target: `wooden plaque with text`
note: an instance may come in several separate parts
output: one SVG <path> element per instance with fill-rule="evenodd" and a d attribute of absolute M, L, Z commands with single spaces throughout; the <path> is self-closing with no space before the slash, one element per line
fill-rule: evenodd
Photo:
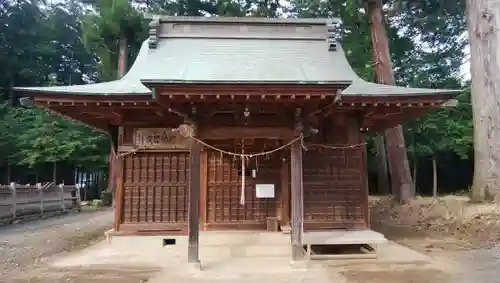
<path fill-rule="evenodd" d="M 180 134 L 178 132 L 174 132 L 172 128 L 139 128 L 134 130 L 134 145 L 138 147 L 150 149 L 189 149 L 189 144 L 188 139 L 184 137 Z"/>

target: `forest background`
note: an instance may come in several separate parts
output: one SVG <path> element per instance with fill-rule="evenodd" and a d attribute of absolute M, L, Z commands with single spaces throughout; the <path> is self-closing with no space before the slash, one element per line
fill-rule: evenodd
<path fill-rule="evenodd" d="M 337 17 L 341 19 L 338 36 L 350 63 L 359 75 L 369 81 L 374 81 L 374 66 L 369 22 L 362 1 L 344 0 L 291 0 L 286 2 L 266 0 L 96 0 L 75 1 L 8 0 L 0 2 L 0 93 L 0 185 L 11 182 L 30 183 L 49 181 L 71 183 L 75 182 L 75 171 L 91 173 L 103 189 L 107 186 L 106 177 L 110 141 L 107 135 L 39 109 L 22 107 L 12 90 L 13 86 L 69 85 L 116 80 L 120 39 L 125 39 L 128 47 L 128 67 L 132 64 L 142 41 L 146 39 L 149 21 L 144 18 L 148 14 L 207 16 L 314 17 Z M 432 194 L 435 175 L 439 193 L 454 193 L 467 191 L 472 183 L 473 166 L 472 129 L 472 113 L 470 99 L 470 82 L 464 79 L 462 69 L 469 59 L 465 51 L 468 44 L 464 1 L 438 0 L 417 1 L 399 0 L 386 0 L 384 4 L 384 13 L 397 85 L 416 87 L 465 89 L 458 97 L 458 107 L 435 111 L 417 120 L 404 123 L 403 127 L 413 180 L 418 194 Z M 370 139 L 369 148 L 371 154 L 369 160 L 372 193 L 386 192 L 386 188 L 377 188 L 375 149 Z"/>

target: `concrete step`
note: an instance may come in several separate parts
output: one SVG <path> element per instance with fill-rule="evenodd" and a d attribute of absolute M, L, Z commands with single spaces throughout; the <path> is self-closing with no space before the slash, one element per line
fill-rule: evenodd
<path fill-rule="evenodd" d="M 290 235 L 287 235 L 280 232 L 260 232 L 252 231 L 248 232 L 234 231 L 229 232 L 225 231 L 223 232 L 202 232 L 200 235 L 200 245 L 209 246 L 217 246 L 222 244 L 230 246 L 253 245 L 259 245 L 257 246 L 266 245 L 290 245 Z"/>
<path fill-rule="evenodd" d="M 223 245 L 215 246 L 206 246 L 200 245 L 200 255 L 203 257 L 208 257 L 212 255 L 217 255 L 217 257 L 238 258 L 281 257 L 291 257 L 291 245 L 246 245 L 239 246 L 235 245 L 227 246 Z"/>

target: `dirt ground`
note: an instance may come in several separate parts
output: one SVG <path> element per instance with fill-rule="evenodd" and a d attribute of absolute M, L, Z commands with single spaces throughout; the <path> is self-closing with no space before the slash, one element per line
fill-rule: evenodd
<path fill-rule="evenodd" d="M 497 282 L 500 266 L 497 245 L 500 239 L 500 206 L 492 204 L 471 204 L 467 197 L 457 196 L 448 196 L 435 199 L 431 198 L 419 198 L 405 204 L 399 204 L 387 197 L 371 197 L 371 219 L 372 229 L 383 234 L 389 239 L 430 256 L 435 261 L 436 267 L 423 267 L 416 264 L 376 266 L 366 266 L 354 265 L 345 269 L 343 275 L 347 278 L 349 283 L 397 283 L 460 282 L 464 283 L 481 282 Z"/>
<path fill-rule="evenodd" d="M 497 282 L 500 271 L 500 249 L 496 246 L 500 238 L 500 206 L 489 204 L 471 204 L 465 197 L 449 196 L 436 199 L 421 198 L 402 205 L 397 204 L 386 197 L 371 199 L 371 217 L 372 229 L 382 233 L 391 240 L 423 253 L 433 259 L 433 264 L 416 262 L 403 264 L 372 261 L 364 262 L 347 262 L 341 266 L 325 262 L 326 270 L 332 272 L 332 281 L 338 282 L 338 274 L 342 275 L 346 283 L 448 283 Z M 158 272 L 157 268 L 150 266 L 96 266 L 92 268 L 64 269 L 49 268 L 46 263 L 59 256 L 81 249 L 103 239 L 103 232 L 111 227 L 113 222 L 113 212 L 109 210 L 86 211 L 38 221 L 33 221 L 0 227 L 0 282 L 25 283 L 31 282 L 36 283 L 145 283 Z"/>
<path fill-rule="evenodd" d="M 84 208 L 81 213 L 73 212 L 68 214 L 41 220 L 36 220 L 18 223 L 14 225 L 0 226 L 0 278 L 0 282 L 17 283 L 91 283 L 95 282 L 116 283 L 134 283 L 147 282 L 148 275 L 154 270 L 150 268 L 134 267 L 112 267 L 108 266 L 101 268 L 67 270 L 48 268 L 46 264 L 55 257 L 79 250 L 103 239 L 104 232 L 112 227 L 113 219 L 113 213 L 111 209 L 102 209 Z"/>
<path fill-rule="evenodd" d="M 467 197 L 459 196 L 447 196 L 438 198 L 418 198 L 408 203 L 400 205 L 388 198 L 372 198 L 370 208 L 372 229 L 384 234 L 390 239 L 427 253 L 438 250 L 451 251 L 463 251 L 479 249 L 489 249 L 496 246 L 500 240 L 500 204 L 472 204 Z"/>

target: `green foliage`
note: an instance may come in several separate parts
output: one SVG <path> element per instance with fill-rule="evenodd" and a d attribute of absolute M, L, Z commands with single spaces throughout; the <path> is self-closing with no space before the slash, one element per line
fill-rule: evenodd
<path fill-rule="evenodd" d="M 42 6 L 39 2 L 18 0 L 5 2 L 0 5 L 0 83 L 4 90 L 4 97 L 10 96 L 10 86 L 65 84 L 80 84 L 96 78 L 95 67 L 97 60 L 95 54 L 87 52 L 82 43 L 82 32 L 79 19 L 83 14 L 82 6 L 72 1 L 61 2 L 56 5 Z M 109 138 L 82 125 L 52 114 L 38 108 L 27 108 L 11 105 L 10 101 L 0 101 L 0 132 L 0 164 L 23 165 L 33 168 L 45 163 L 64 161 L 79 166 L 101 166 L 106 164 L 105 156 L 109 146 Z M 50 81 L 48 77 L 52 73 L 57 75 L 56 81 Z"/>
<path fill-rule="evenodd" d="M 145 33 L 147 23 L 143 21 L 143 17 L 137 10 L 133 8 L 128 0 L 97 0 L 94 4 L 95 12 L 90 12 L 82 17 L 83 31 L 83 41 L 85 46 L 89 52 L 95 52 L 99 58 L 99 62 L 100 80 L 108 81 L 116 79 L 118 60 L 118 41 L 120 37 L 125 37 L 129 45 L 133 50 L 137 50 L 146 34 Z M 134 57 L 129 59 L 134 60 L 136 53 L 129 54 Z"/>
<path fill-rule="evenodd" d="M 118 59 L 118 39 L 125 37 L 128 43 L 129 62 L 133 61 L 143 40 L 147 37 L 147 23 L 142 16 L 146 13 L 157 13 L 171 15 L 198 16 L 209 15 L 278 17 L 284 14 L 294 17 L 337 17 L 341 19 L 338 31 L 338 37 L 351 65 L 360 76 L 367 80 L 373 80 L 373 65 L 369 23 L 364 10 L 366 2 L 362 0 L 292 0 L 282 7 L 279 1 L 265 0 L 185 0 L 177 1 L 143 0 L 99 0 L 80 2 L 73 0 L 62 1 L 55 5 L 44 5 L 34 0 L 12 0 L 0 2 L 0 86 L 3 90 L 4 98 L 8 98 L 10 86 L 59 84 L 64 85 L 115 79 Z M 465 30 L 464 1 L 438 0 L 420 1 L 398 0 L 387 0 L 384 7 L 392 59 L 398 84 L 406 86 L 440 88 L 464 88 L 460 75 L 460 69 L 465 57 L 463 50 L 466 43 Z M 68 161 L 79 166 L 105 165 L 109 138 L 88 128 L 38 109 L 15 107 L 4 101 L 0 105 L 0 153 L 0 162 L 25 165 L 35 167 L 44 162 Z M 405 123 L 405 133 L 412 156 L 424 157 L 444 152 L 453 152 L 465 159 L 471 155 L 472 127 L 470 93 L 467 89 L 459 98 L 459 107 L 432 112 L 418 120 Z M 51 83 L 47 76 L 52 73 L 57 74 L 57 80 Z"/>

